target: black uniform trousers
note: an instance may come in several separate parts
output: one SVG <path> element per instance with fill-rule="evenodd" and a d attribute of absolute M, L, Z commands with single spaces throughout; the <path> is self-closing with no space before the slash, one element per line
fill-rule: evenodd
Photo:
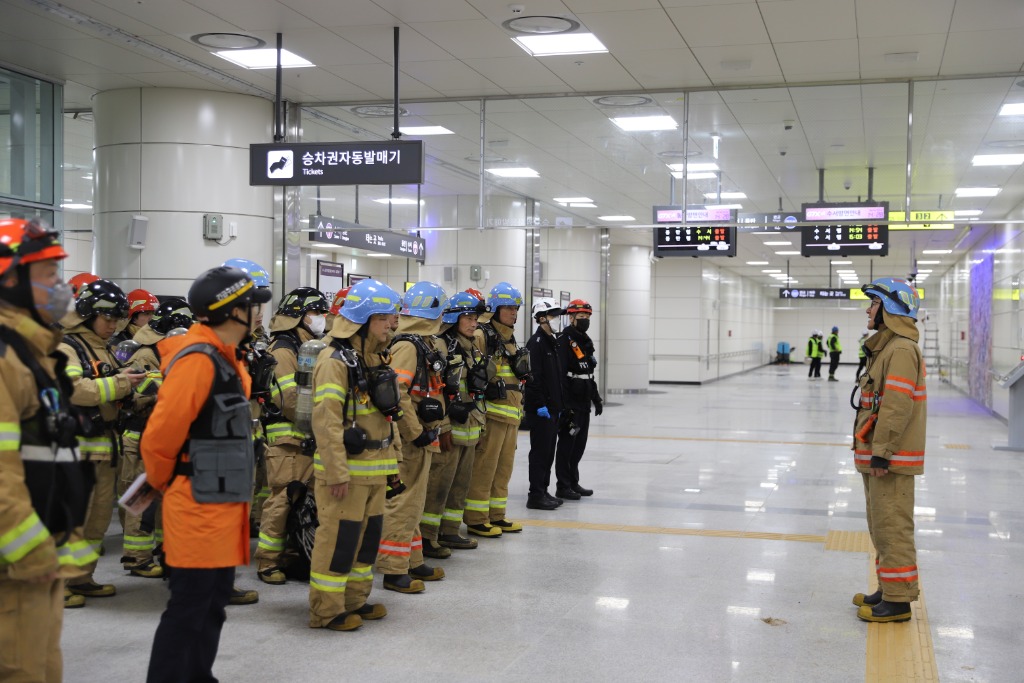
<path fill-rule="evenodd" d="M 557 488 L 562 490 L 571 489 L 579 484 L 579 464 L 586 448 L 591 416 L 589 408 L 584 410 L 578 409 L 573 410 L 573 420 L 564 420 L 559 430 L 555 467 L 557 484 Z M 570 434 L 573 425 L 579 428 L 575 435 Z"/>
<path fill-rule="evenodd" d="M 168 580 L 171 596 L 156 631 L 147 676 L 147 683 L 217 683 L 212 673 L 212 667 L 217 654 L 222 626 L 226 618 L 225 609 L 230 597 L 235 577 L 235 567 L 208 569 L 174 568 L 170 570 Z"/>
<path fill-rule="evenodd" d="M 821 377 L 821 363 L 822 361 L 821 357 L 811 358 L 811 362 L 808 377 Z"/>
<path fill-rule="evenodd" d="M 530 417 L 530 437 L 529 468 L 530 494 L 541 494 L 547 491 L 550 482 L 551 470 L 555 457 L 556 441 L 558 434 L 558 415 L 553 415 L 549 418 L 544 418 L 535 414 Z"/>
<path fill-rule="evenodd" d="M 830 352 L 830 362 L 828 372 L 830 377 L 833 377 L 838 366 L 840 361 L 841 352 Z"/>

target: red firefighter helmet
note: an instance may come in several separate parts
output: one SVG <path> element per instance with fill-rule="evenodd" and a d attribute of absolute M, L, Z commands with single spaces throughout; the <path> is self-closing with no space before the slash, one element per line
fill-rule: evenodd
<path fill-rule="evenodd" d="M 570 315 L 580 313 L 585 313 L 592 314 L 593 310 L 591 305 L 586 300 L 580 299 L 574 299 L 568 305 L 565 312 Z"/>
<path fill-rule="evenodd" d="M 485 301 L 485 297 L 481 291 L 474 288 L 466 288 L 465 292 L 474 296 L 481 301 Z"/>
<path fill-rule="evenodd" d="M 335 316 L 339 314 L 350 288 L 346 287 L 338 291 L 335 296 L 329 311 L 330 314 Z"/>
<path fill-rule="evenodd" d="M 68 284 L 72 287 L 72 292 L 76 297 L 83 287 L 99 280 L 98 276 L 91 273 L 79 273 L 68 280 Z"/>
<path fill-rule="evenodd" d="M 58 233 L 51 230 L 49 226 L 40 220 L 34 219 L 30 221 L 18 218 L 0 219 L 0 278 L 19 265 L 51 259 L 59 260 L 68 257 L 60 243 Z"/>
<path fill-rule="evenodd" d="M 136 313 L 151 312 L 155 312 L 161 303 L 156 296 L 144 289 L 136 289 L 129 292 L 127 296 L 129 304 L 129 318 L 133 317 Z"/>

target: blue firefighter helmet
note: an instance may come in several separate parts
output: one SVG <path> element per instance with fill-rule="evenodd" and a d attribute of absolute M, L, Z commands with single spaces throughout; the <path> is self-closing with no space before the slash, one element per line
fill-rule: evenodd
<path fill-rule="evenodd" d="M 358 324 L 365 324 L 374 314 L 385 314 L 390 315 L 396 313 L 401 300 L 397 292 L 385 284 L 375 279 L 366 279 L 358 282 L 350 288 L 339 313 L 341 317 Z"/>
<path fill-rule="evenodd" d="M 508 282 L 500 282 L 490 290 L 488 297 L 487 303 L 491 310 L 496 312 L 498 307 L 503 306 L 513 306 L 517 308 L 523 305 L 523 298 L 521 292 Z"/>
<path fill-rule="evenodd" d="M 231 258 L 221 265 L 240 269 L 247 273 L 253 281 L 256 287 L 261 288 L 270 288 L 270 281 L 267 271 L 260 265 L 248 259 L 236 258 Z"/>
<path fill-rule="evenodd" d="M 448 298 L 443 288 L 435 283 L 422 281 L 414 284 L 404 295 L 401 310 L 401 315 L 435 320 L 442 316 L 448 302 Z"/>
<path fill-rule="evenodd" d="M 874 296 L 879 298 L 885 311 L 891 315 L 908 317 L 916 321 L 920 304 L 920 299 L 916 289 L 905 280 L 889 278 L 878 278 L 869 284 L 862 287 L 862 291 L 869 296 Z"/>
<path fill-rule="evenodd" d="M 456 324 L 460 316 L 467 313 L 483 314 L 486 310 L 485 303 L 473 295 L 466 292 L 458 292 L 449 299 L 449 304 L 443 315 L 443 323 L 448 324 Z"/>

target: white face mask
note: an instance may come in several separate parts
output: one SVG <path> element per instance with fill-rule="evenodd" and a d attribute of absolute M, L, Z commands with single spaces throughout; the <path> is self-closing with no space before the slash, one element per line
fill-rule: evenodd
<path fill-rule="evenodd" d="M 322 315 L 318 315 L 316 316 L 310 316 L 309 319 L 308 328 L 315 338 L 321 338 L 324 334 L 326 327 L 326 316 Z"/>

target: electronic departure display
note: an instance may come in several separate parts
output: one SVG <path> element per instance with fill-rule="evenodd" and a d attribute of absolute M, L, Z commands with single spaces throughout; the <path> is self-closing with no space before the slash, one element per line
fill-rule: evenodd
<path fill-rule="evenodd" d="M 655 228 L 655 256 L 722 256 L 735 257 L 737 252 L 736 237 L 737 233 L 736 226 L 662 226 Z"/>
<path fill-rule="evenodd" d="M 813 256 L 852 256 L 856 255 L 879 256 L 888 256 L 888 226 L 884 224 L 864 224 L 862 225 L 824 225 L 802 226 L 801 231 L 801 255 L 806 257 Z"/>

